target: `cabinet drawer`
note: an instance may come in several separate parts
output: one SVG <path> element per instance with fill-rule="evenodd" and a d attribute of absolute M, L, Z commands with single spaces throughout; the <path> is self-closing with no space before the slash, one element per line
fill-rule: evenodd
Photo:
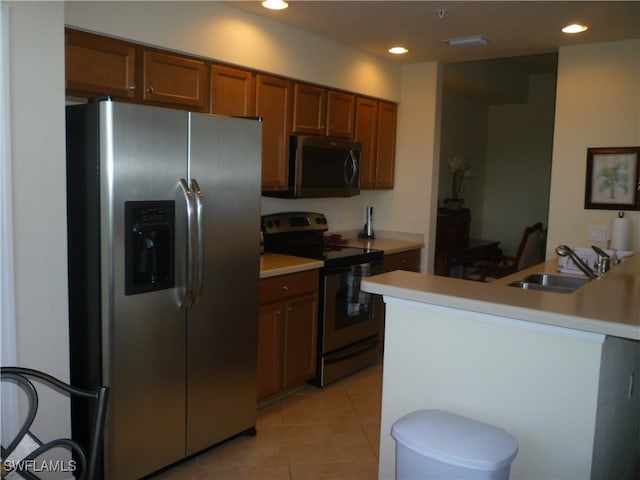
<path fill-rule="evenodd" d="M 387 272 L 397 270 L 405 270 L 419 272 L 420 266 L 420 250 L 413 250 L 384 256 L 383 267 L 384 272 Z"/>
<path fill-rule="evenodd" d="M 319 275 L 318 270 L 309 270 L 309 271 L 273 277 L 260 280 L 260 303 L 266 303 L 306 293 L 318 291 Z"/>

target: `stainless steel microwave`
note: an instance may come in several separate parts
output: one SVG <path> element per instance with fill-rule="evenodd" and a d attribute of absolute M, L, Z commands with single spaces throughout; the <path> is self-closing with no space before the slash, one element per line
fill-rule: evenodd
<path fill-rule="evenodd" d="M 360 193 L 360 176 L 361 144 L 344 139 L 316 136 L 299 136 L 295 135 L 290 137 L 288 181 L 286 189 L 275 191 L 262 191 L 264 196 L 287 198 L 349 197 Z"/>

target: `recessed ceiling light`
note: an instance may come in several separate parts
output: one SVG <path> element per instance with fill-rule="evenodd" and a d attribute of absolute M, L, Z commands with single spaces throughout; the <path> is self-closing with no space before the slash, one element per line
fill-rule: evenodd
<path fill-rule="evenodd" d="M 408 49 L 404 47 L 398 46 L 397 47 L 393 47 L 388 50 L 390 53 L 398 55 L 400 54 L 404 54 L 408 52 Z"/>
<path fill-rule="evenodd" d="M 481 45 L 485 45 L 489 42 L 486 38 L 481 35 L 474 35 L 472 36 L 455 38 L 447 40 L 444 40 L 444 42 L 452 46 L 466 46 Z"/>
<path fill-rule="evenodd" d="M 288 3 L 282 0 L 265 0 L 262 2 L 262 6 L 268 9 L 276 10 L 280 10 L 285 9 L 288 7 Z"/>
<path fill-rule="evenodd" d="M 587 26 L 576 24 L 573 24 L 563 27 L 561 32 L 573 34 L 576 33 L 580 33 L 585 31 L 589 28 Z"/>

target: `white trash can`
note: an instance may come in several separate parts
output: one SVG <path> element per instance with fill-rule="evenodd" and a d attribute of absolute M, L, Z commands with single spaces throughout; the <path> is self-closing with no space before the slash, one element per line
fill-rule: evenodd
<path fill-rule="evenodd" d="M 439 479 L 479 479 L 502 480 L 509 478 L 511 464 L 518 452 L 518 441 L 503 429 L 474 420 L 439 410 L 419 410 L 406 415 L 394 423 L 391 433 L 396 442 L 396 480 Z"/>

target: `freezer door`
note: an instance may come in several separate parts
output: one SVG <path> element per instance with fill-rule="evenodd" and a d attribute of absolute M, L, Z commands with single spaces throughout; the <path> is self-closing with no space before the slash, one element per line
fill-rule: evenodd
<path fill-rule="evenodd" d="M 221 117 L 191 113 L 190 177 L 202 191 L 203 262 L 202 291 L 196 294 L 196 306 L 188 313 L 188 332 L 187 455 L 192 454 L 255 426 L 256 414 L 256 371 L 259 259 L 261 152 L 261 123 L 254 120 Z M 199 285 L 196 277 L 193 285 Z"/>
<path fill-rule="evenodd" d="M 103 235 L 108 241 L 102 243 L 103 347 L 104 377 L 111 389 L 105 447 L 105 466 L 107 478 L 120 480 L 138 478 L 183 458 L 185 453 L 186 331 L 186 315 L 180 312 L 177 303 L 184 282 L 185 202 L 178 185 L 179 178 L 187 176 L 188 113 L 179 111 L 103 101 L 101 108 L 101 212 Z M 170 246 L 170 240 L 175 241 L 175 265 L 152 269 L 157 262 L 148 256 L 158 254 L 158 249 Z M 131 265 L 139 275 L 132 280 L 135 288 L 127 287 L 125 265 Z M 154 283 L 157 274 L 165 283 L 153 288 L 144 288 L 145 282 Z M 136 240 L 134 259 L 126 258 Z M 145 234 L 137 241 L 130 228 L 136 228 L 136 235 Z M 169 223 L 175 223 L 173 232 L 167 233 Z M 174 268 L 172 281 L 167 271 Z M 150 252 L 141 251 L 147 245 Z M 172 204 L 175 213 L 171 219 Z M 124 218 L 130 216 L 127 226 Z"/>

